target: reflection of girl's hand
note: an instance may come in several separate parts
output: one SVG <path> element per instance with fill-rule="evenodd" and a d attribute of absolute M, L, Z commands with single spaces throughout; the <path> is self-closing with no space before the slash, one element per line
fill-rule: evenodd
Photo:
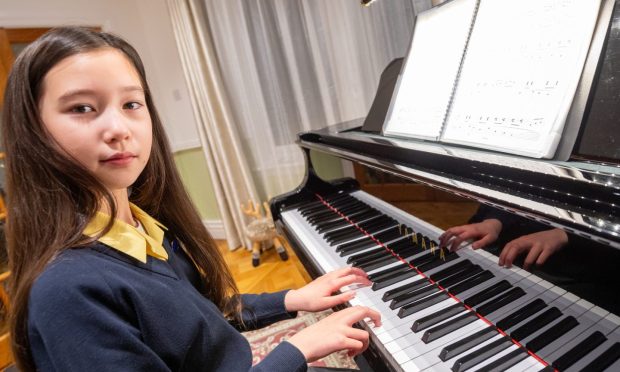
<path fill-rule="evenodd" d="M 526 258 L 524 262 L 524 269 L 529 270 L 532 264 L 543 265 L 551 255 L 562 249 L 568 243 L 568 236 L 562 229 L 553 229 L 523 236 L 516 239 L 506 244 L 499 257 L 499 265 L 507 267 L 511 267 L 515 259 L 520 255 L 527 252 Z"/>
<path fill-rule="evenodd" d="M 372 283 L 368 278 L 366 273 L 359 268 L 345 267 L 325 274 L 303 287 L 297 290 L 292 290 L 287 293 L 285 297 L 285 306 L 288 311 L 320 311 L 331 308 L 348 301 L 352 299 L 355 295 L 355 291 L 348 291 L 344 293 L 333 295 L 344 286 L 354 284 L 371 285 Z"/>
<path fill-rule="evenodd" d="M 472 239 L 474 242 L 472 248 L 477 249 L 482 248 L 492 243 L 497 239 L 502 227 L 502 223 L 496 219 L 487 219 L 482 222 L 453 227 L 448 229 L 439 237 L 440 247 L 446 247 L 451 251 L 455 251 L 464 241 Z"/>
<path fill-rule="evenodd" d="M 290 338 L 288 341 L 299 349 L 303 354 L 308 362 L 314 361 L 335 352 L 342 350 L 348 350 L 349 356 L 354 356 L 361 353 L 367 348 L 368 344 L 369 335 L 366 331 L 352 327 L 353 324 L 367 318 L 374 322 L 375 326 L 380 326 L 380 314 L 376 311 L 364 306 L 354 306 L 334 313 L 318 322 L 302 330 Z"/>

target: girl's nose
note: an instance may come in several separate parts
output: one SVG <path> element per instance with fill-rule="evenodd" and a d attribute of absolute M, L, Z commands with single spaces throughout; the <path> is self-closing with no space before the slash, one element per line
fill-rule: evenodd
<path fill-rule="evenodd" d="M 111 112 L 103 118 L 105 127 L 104 137 L 104 141 L 107 143 L 121 142 L 126 140 L 130 138 L 131 134 L 128 124 L 128 119 L 124 116 L 122 112 L 118 112 L 114 111 L 116 112 Z"/>

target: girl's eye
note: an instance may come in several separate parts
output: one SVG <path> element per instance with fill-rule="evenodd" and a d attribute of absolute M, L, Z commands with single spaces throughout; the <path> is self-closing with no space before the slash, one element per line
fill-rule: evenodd
<path fill-rule="evenodd" d="M 93 112 L 94 110 L 91 106 L 87 105 L 75 105 L 71 110 L 71 112 L 76 113 L 86 113 Z"/>
<path fill-rule="evenodd" d="M 123 108 L 125 109 L 136 110 L 143 106 L 141 105 L 143 104 L 136 102 L 129 102 L 125 104 L 124 104 Z"/>

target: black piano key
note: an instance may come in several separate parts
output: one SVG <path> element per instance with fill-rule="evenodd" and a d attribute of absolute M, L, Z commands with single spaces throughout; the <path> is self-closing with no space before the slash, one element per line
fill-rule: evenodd
<path fill-rule="evenodd" d="M 378 214 L 378 215 L 370 217 L 362 221 L 352 221 L 346 226 L 339 229 L 325 232 L 323 236 L 325 240 L 332 240 L 341 238 L 346 235 L 353 231 L 360 231 L 359 227 L 363 227 L 367 228 L 376 224 L 384 223 L 392 219 L 382 214 Z"/>
<path fill-rule="evenodd" d="M 553 362 L 552 365 L 555 369 L 562 371 L 567 369 L 608 339 L 599 331 L 595 331 L 585 339 L 576 345 Z"/>
<path fill-rule="evenodd" d="M 389 253 L 386 248 L 380 246 L 376 246 L 378 247 L 366 251 L 362 253 L 359 253 L 348 256 L 346 262 L 348 263 L 359 262 L 362 260 L 371 260 L 380 257 Z"/>
<path fill-rule="evenodd" d="M 387 252 L 384 256 L 367 261 L 359 263 L 354 262 L 352 266 L 358 267 L 367 272 L 377 269 L 395 262 L 399 261 L 399 258 L 391 255 Z"/>
<path fill-rule="evenodd" d="M 344 257 L 348 256 L 346 261 L 349 263 L 362 259 L 371 259 L 378 258 L 384 255 L 391 255 L 390 251 L 384 243 L 383 246 L 379 246 L 377 242 L 369 238 L 365 240 L 357 242 L 357 244 L 348 246 L 345 251 L 344 249 L 340 252 L 340 256 Z M 354 253 L 357 251 L 365 251 L 360 253 Z M 404 247 L 406 247 L 406 241 L 405 244 L 400 244 Z M 336 250 L 338 251 L 338 247 Z M 380 239 L 377 240 L 381 241 Z M 393 249 L 390 250 L 394 251 Z"/>
<path fill-rule="evenodd" d="M 365 216 L 379 215 L 380 212 L 364 206 L 352 205 L 338 210 L 338 212 L 330 210 L 327 212 L 315 215 L 316 216 L 305 218 L 309 223 L 317 229 L 325 227 L 337 220 L 348 222 L 343 216 L 347 216 L 351 221 L 358 222 Z"/>
<path fill-rule="evenodd" d="M 491 279 L 494 277 L 493 273 L 488 270 L 486 270 L 472 277 L 468 280 L 460 283 L 448 288 L 449 292 L 453 294 L 453 295 L 457 295 Z"/>
<path fill-rule="evenodd" d="M 382 215 L 382 213 L 376 210 L 372 209 L 367 209 L 365 208 L 358 211 L 347 214 L 348 220 L 338 214 L 334 213 L 335 219 L 330 222 L 329 220 L 317 222 L 314 226 L 317 231 L 322 234 L 341 226 L 351 225 L 353 222 L 357 223 L 377 217 Z"/>
<path fill-rule="evenodd" d="M 464 300 L 464 303 L 469 306 L 472 307 L 476 306 L 505 291 L 513 287 L 507 280 L 503 280 L 475 294 Z M 449 291 L 452 292 L 452 289 Z"/>
<path fill-rule="evenodd" d="M 415 267 L 419 267 L 427 263 L 431 262 L 437 258 L 435 255 L 429 252 L 429 253 L 424 254 L 415 258 L 415 259 L 410 260 L 409 263 Z"/>
<path fill-rule="evenodd" d="M 327 218 L 341 217 L 342 218 L 340 214 L 332 209 L 326 208 L 323 210 L 315 212 L 311 215 L 305 217 L 307 222 L 308 222 L 313 225 L 319 222 L 323 221 Z"/>
<path fill-rule="evenodd" d="M 582 371 L 593 372 L 597 372 L 602 371 L 616 362 L 620 357 L 620 342 L 616 342 L 608 349 L 604 352 L 598 357 L 589 364 L 582 369 Z"/>
<path fill-rule="evenodd" d="M 444 362 L 464 352 L 469 350 L 487 340 L 497 335 L 498 334 L 494 327 L 490 326 L 481 330 L 455 342 L 444 347 L 440 353 L 439 358 Z"/>
<path fill-rule="evenodd" d="M 434 251 L 435 259 L 425 264 L 418 266 L 418 270 L 422 272 L 426 272 L 445 264 L 459 257 L 456 253 L 453 252 L 446 255 L 442 258 L 438 250 Z"/>
<path fill-rule="evenodd" d="M 456 317 L 457 318 L 452 319 L 441 324 L 426 330 L 421 339 L 425 343 L 429 343 L 440 338 L 461 328 L 479 319 L 477 315 L 471 311 L 467 311 L 466 313 Z"/>
<path fill-rule="evenodd" d="M 368 248 L 376 246 L 377 244 L 375 241 L 369 238 L 365 238 L 367 239 L 363 239 L 338 245 L 337 244 L 336 252 L 339 252 L 341 256 L 347 256 L 361 251 Z M 390 247 L 393 245 L 409 245 L 405 238 L 403 238 L 392 242 L 387 246 Z M 380 232 L 376 236 L 381 234 L 384 232 Z M 389 231 L 390 229 L 384 230 Z"/>
<path fill-rule="evenodd" d="M 451 371 L 458 372 L 464 371 L 480 363 L 507 348 L 513 344 L 509 337 L 503 337 L 495 341 L 456 360 Z"/>
<path fill-rule="evenodd" d="M 420 289 L 407 293 L 400 295 L 393 299 L 389 306 L 392 309 L 396 309 L 403 306 L 423 298 L 429 296 L 429 295 L 439 291 L 439 290 L 436 286 L 429 283 L 429 285 Z"/>
<path fill-rule="evenodd" d="M 365 271 L 371 271 L 377 269 L 390 263 L 399 258 L 394 256 L 389 252 L 385 252 L 384 254 L 376 255 L 376 256 L 360 258 L 356 260 L 351 262 L 352 265 L 361 269 Z"/>
<path fill-rule="evenodd" d="M 455 304 L 443 309 L 436 312 L 415 320 L 411 328 L 413 332 L 418 332 L 426 329 L 433 326 L 438 323 L 467 310 L 460 304 Z"/>
<path fill-rule="evenodd" d="M 320 208 L 318 207 L 311 210 L 307 210 L 301 213 L 303 217 L 307 220 L 313 218 L 317 216 L 325 215 L 327 213 L 335 213 L 332 209 L 325 205 L 322 205 Z"/>
<path fill-rule="evenodd" d="M 427 286 L 431 283 L 425 278 L 423 278 L 412 282 L 398 287 L 385 292 L 382 298 L 383 301 L 388 301 L 393 299 L 402 294 L 410 292 Z"/>
<path fill-rule="evenodd" d="M 329 208 L 320 201 L 316 201 L 316 202 L 309 203 L 305 206 L 299 208 L 300 214 L 304 217 L 305 217 L 311 213 L 319 211 L 328 209 Z"/>
<path fill-rule="evenodd" d="M 484 270 L 478 265 L 474 265 L 461 272 L 457 275 L 454 275 L 442 280 L 437 283 L 446 289 L 465 280 L 482 272 Z"/>
<path fill-rule="evenodd" d="M 480 315 L 485 316 L 495 311 L 508 304 L 525 295 L 526 293 L 521 287 L 516 287 L 496 297 L 490 302 L 478 307 L 476 310 Z"/>
<path fill-rule="evenodd" d="M 381 279 L 373 284 L 373 289 L 381 289 L 409 278 L 418 275 L 418 273 L 415 269 L 411 269 L 400 272 L 398 272 L 386 277 L 381 278 Z"/>
<path fill-rule="evenodd" d="M 358 237 L 365 236 L 358 227 L 353 225 L 350 225 L 341 229 L 331 231 L 324 234 L 323 237 L 330 245 L 337 245 L 341 243 L 341 240 L 351 240 L 353 237 L 360 236 Z M 377 217 L 362 223 L 371 223 L 378 222 L 382 223 L 385 222 L 381 220 L 381 217 Z"/>
<path fill-rule="evenodd" d="M 557 339 L 578 325 L 580 323 L 572 316 L 567 316 L 559 322 L 526 344 L 527 349 L 536 352 Z"/>
<path fill-rule="evenodd" d="M 402 307 L 399 311 L 397 315 L 401 318 L 408 316 L 417 312 L 423 309 L 438 303 L 445 300 L 449 298 L 447 294 L 443 291 L 424 298 Z"/>
<path fill-rule="evenodd" d="M 330 238 L 325 238 L 326 241 L 332 245 L 336 245 L 352 239 L 356 239 L 362 237 L 367 237 L 366 233 L 370 234 L 382 231 L 392 226 L 395 226 L 395 222 L 390 218 L 385 218 L 380 217 L 358 224 L 358 226 L 352 226 L 349 228 L 342 229 L 348 231 L 337 231 L 331 234 Z M 367 233 L 362 232 L 363 229 Z M 324 236 L 327 236 L 329 233 Z"/>
<path fill-rule="evenodd" d="M 402 237 L 402 236 L 399 231 L 397 225 L 394 225 L 394 226 L 388 229 L 372 235 L 375 237 L 375 238 L 383 243 L 386 243 L 396 239 Z"/>
<path fill-rule="evenodd" d="M 381 280 L 383 277 L 388 276 L 396 272 L 402 272 L 400 271 L 411 269 L 411 267 L 410 266 L 406 264 L 401 262 L 399 265 L 396 265 L 378 272 L 373 272 L 375 273 L 368 274 L 368 279 L 373 282 L 378 281 L 376 280 Z"/>
<path fill-rule="evenodd" d="M 439 281 L 457 273 L 473 265 L 469 259 L 464 260 L 454 264 L 430 276 L 430 279 L 434 281 Z"/>
<path fill-rule="evenodd" d="M 522 348 L 519 348 L 503 356 L 483 367 L 477 370 L 477 372 L 500 372 L 505 371 L 528 357 L 528 354 L 526 350 Z"/>
<path fill-rule="evenodd" d="M 496 323 L 497 327 L 503 330 L 506 330 L 526 319 L 543 309 L 547 306 L 545 302 L 541 299 L 537 299 L 524 306 L 518 310 L 510 314 Z"/>
<path fill-rule="evenodd" d="M 547 324 L 558 318 L 562 315 L 561 311 L 555 307 L 545 310 L 544 312 L 528 322 L 510 333 L 511 337 L 519 341 L 527 337 L 538 330 L 543 327 Z"/>
<path fill-rule="evenodd" d="M 390 271 L 385 271 L 380 275 L 375 275 L 374 278 L 374 282 L 377 283 L 382 283 L 393 278 L 402 274 L 412 272 L 413 270 L 414 274 L 416 271 L 407 265 L 401 266 L 399 264 L 398 269 L 388 270 Z"/>

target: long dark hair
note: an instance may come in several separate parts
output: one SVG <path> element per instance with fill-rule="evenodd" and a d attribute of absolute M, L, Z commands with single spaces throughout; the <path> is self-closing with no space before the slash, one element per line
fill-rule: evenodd
<path fill-rule="evenodd" d="M 216 245 L 207 231 L 183 186 L 173 162 L 168 142 L 162 124 L 153 104 L 143 65 L 135 49 L 118 36 L 78 27 L 54 28 L 25 48 L 16 60 L 8 79 L 4 105 L 2 133 L 6 159 L 8 217 L 6 234 L 11 274 L 9 289 L 12 302 L 10 320 L 14 355 L 19 369 L 28 371 L 35 369 L 30 349 L 27 330 L 28 297 L 33 283 L 51 260 L 65 249 L 83 247 L 93 243 L 93 239 L 82 235 L 84 228 L 99 208 L 104 199 L 111 208 L 112 215 L 116 215 L 116 207 L 112 196 L 99 181 L 74 159 L 56 150 L 53 139 L 46 130 L 41 120 L 38 107 L 43 79 L 51 68 L 67 57 L 104 48 L 113 48 L 122 52 L 138 71 L 152 121 L 153 143 L 149 161 L 132 188 L 130 200 L 166 226 L 180 242 L 196 265 L 204 283 L 204 294 L 222 310 L 234 317 L 230 299 L 236 297 L 237 289 L 230 273 Z"/>

